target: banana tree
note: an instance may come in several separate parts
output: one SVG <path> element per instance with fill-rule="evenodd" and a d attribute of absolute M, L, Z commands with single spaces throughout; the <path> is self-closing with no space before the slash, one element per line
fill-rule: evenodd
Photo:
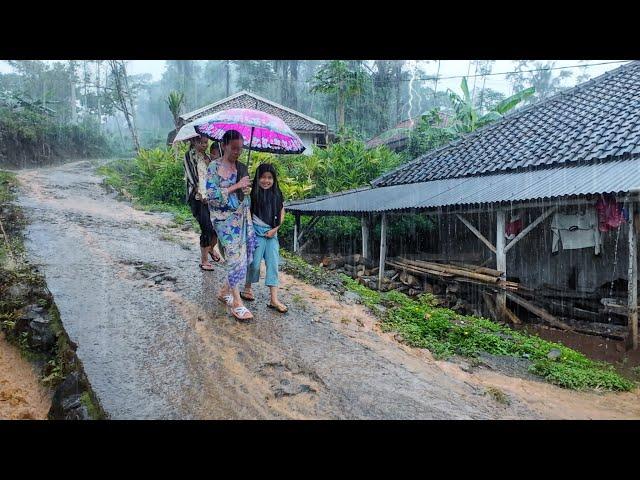
<path fill-rule="evenodd" d="M 471 132 L 488 124 L 500 119 L 505 114 L 514 108 L 523 101 L 535 93 L 535 88 L 531 87 L 521 91 L 503 100 L 485 114 L 481 115 L 474 105 L 468 87 L 466 76 L 461 83 L 462 97 L 449 89 L 448 91 L 449 99 L 455 113 L 455 119 L 451 127 L 457 134 L 467 133 Z"/>

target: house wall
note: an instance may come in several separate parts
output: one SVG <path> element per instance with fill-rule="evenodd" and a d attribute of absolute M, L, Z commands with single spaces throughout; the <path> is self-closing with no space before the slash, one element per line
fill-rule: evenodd
<path fill-rule="evenodd" d="M 314 134 L 306 133 L 301 133 L 297 132 L 299 136 L 306 148 L 304 152 L 302 153 L 305 155 L 312 155 L 314 146 L 314 139 L 315 135 Z"/>
<path fill-rule="evenodd" d="M 507 276 L 531 287 L 538 287 L 545 283 L 562 287 L 592 290 L 615 279 L 627 279 L 628 259 L 628 225 L 624 224 L 618 230 L 601 233 L 602 237 L 601 253 L 595 256 L 593 248 L 566 250 L 560 249 L 557 254 L 552 254 L 552 233 L 550 227 L 553 216 L 552 214 L 515 245 L 507 254 Z M 482 258 L 492 258 L 489 267 L 496 268 L 495 255 L 464 225 L 455 216 L 442 215 L 439 224 L 440 248 L 439 253 L 459 254 L 465 252 L 482 252 Z M 495 212 L 463 215 L 479 229 L 481 233 L 495 245 L 496 227 Z M 521 211 L 525 227 L 542 213 L 543 209 L 527 209 Z M 574 213 L 577 207 L 560 207 L 560 213 Z"/>

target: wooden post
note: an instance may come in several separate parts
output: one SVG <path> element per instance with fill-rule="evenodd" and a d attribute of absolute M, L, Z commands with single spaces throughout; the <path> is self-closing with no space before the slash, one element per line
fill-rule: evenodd
<path fill-rule="evenodd" d="M 497 210 L 496 235 L 496 269 L 502 273 L 501 278 L 506 279 L 506 264 L 505 241 L 505 210 Z M 498 312 L 502 313 L 503 309 L 506 308 L 506 295 L 505 291 L 499 291 L 496 296 L 496 305 Z"/>
<path fill-rule="evenodd" d="M 300 216 L 299 214 L 295 214 L 294 234 L 294 238 L 293 249 L 294 253 L 298 251 L 299 247 L 299 240 L 298 236 L 300 232 Z"/>
<path fill-rule="evenodd" d="M 628 202 L 629 214 L 629 243 L 628 290 L 628 333 L 627 344 L 634 350 L 638 349 L 638 297 L 637 293 L 638 273 L 638 250 L 636 227 L 634 226 L 636 205 L 635 202 Z"/>
<path fill-rule="evenodd" d="M 382 286 L 382 280 L 384 277 L 384 270 L 386 258 L 387 243 L 386 240 L 387 221 L 387 217 L 386 213 L 383 213 L 381 219 L 381 232 L 380 249 L 379 266 L 379 270 L 378 289 L 381 290 Z"/>
<path fill-rule="evenodd" d="M 362 239 L 362 254 L 363 258 L 368 259 L 370 258 L 369 243 L 369 218 L 366 216 L 361 217 Z"/>

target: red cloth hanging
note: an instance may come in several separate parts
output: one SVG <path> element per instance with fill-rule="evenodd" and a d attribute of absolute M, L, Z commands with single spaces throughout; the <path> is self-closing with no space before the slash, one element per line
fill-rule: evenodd
<path fill-rule="evenodd" d="M 623 206 L 621 203 L 617 203 L 614 195 L 600 195 L 600 197 L 596 203 L 595 207 L 598 215 L 599 231 L 604 232 L 611 230 L 617 229 L 621 224 L 625 223 L 625 219 L 623 210 Z"/>
<path fill-rule="evenodd" d="M 505 237 L 509 240 L 511 240 L 521 232 L 523 228 L 523 223 L 521 219 L 519 214 L 515 214 L 517 215 L 512 216 L 509 223 L 506 224 L 505 229 Z"/>

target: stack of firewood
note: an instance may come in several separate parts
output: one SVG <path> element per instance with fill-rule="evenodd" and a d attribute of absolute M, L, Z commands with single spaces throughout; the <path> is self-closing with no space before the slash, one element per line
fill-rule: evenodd
<path fill-rule="evenodd" d="M 444 258 L 434 254 L 417 254 L 389 258 L 386 262 L 381 291 L 397 290 L 413 296 L 423 293 L 432 293 L 441 305 L 465 314 L 481 315 L 520 324 L 520 316 L 536 319 L 557 328 L 615 338 L 624 338 L 626 334 L 627 314 L 626 285 L 618 285 L 614 291 L 605 285 L 595 291 L 583 292 L 545 284 L 541 287 L 533 288 L 503 278 L 502 272 L 485 266 L 488 262 L 475 265 L 464 262 L 479 260 L 463 258 L 458 259 Z M 319 259 L 320 266 L 350 276 L 366 287 L 378 290 L 378 264 L 357 254 L 345 256 L 331 254 Z M 496 293 L 505 292 L 509 307 L 501 313 L 496 311 Z"/>

